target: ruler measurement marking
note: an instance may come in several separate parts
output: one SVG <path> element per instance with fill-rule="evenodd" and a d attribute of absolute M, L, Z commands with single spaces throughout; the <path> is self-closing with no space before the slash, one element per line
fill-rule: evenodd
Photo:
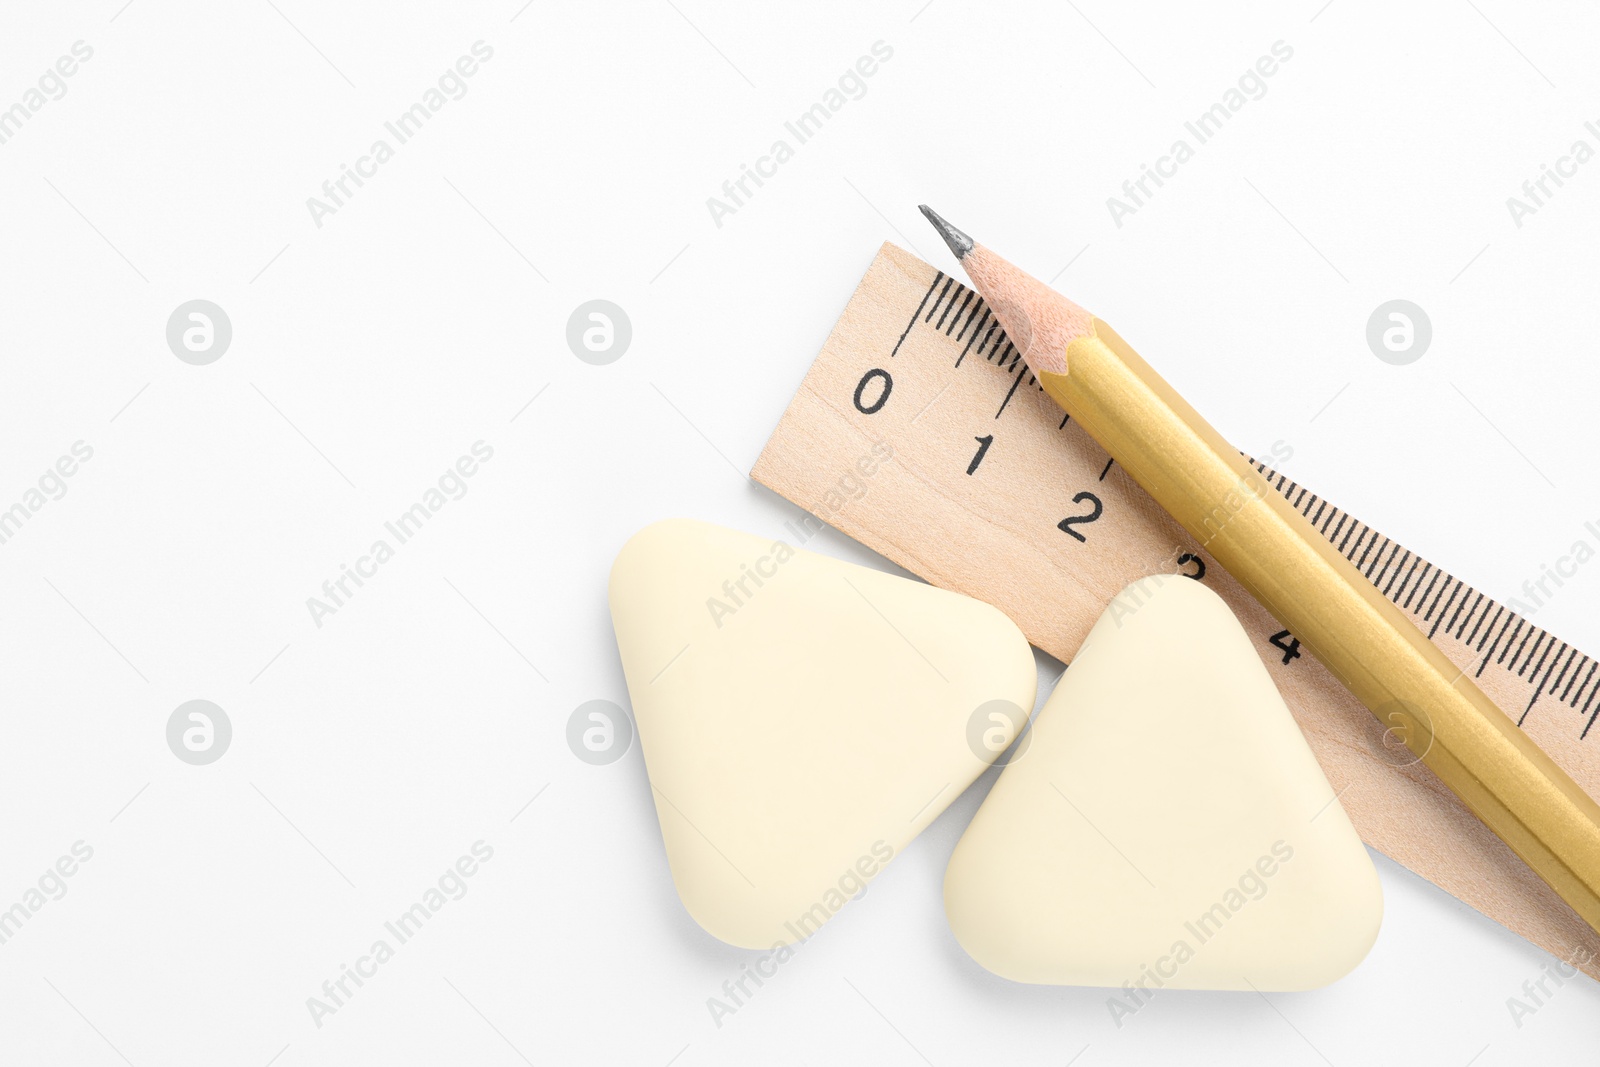
<path fill-rule="evenodd" d="M 962 314 L 970 303 L 974 294 L 972 290 L 968 289 L 966 297 L 957 309 L 953 299 L 946 310 L 946 315 L 951 308 L 955 308 L 955 314 L 950 320 L 950 326 L 944 330 L 947 337 L 960 319 Z M 944 326 L 945 315 L 941 315 L 939 326 Z"/>
<path fill-rule="evenodd" d="M 1385 536 L 1384 542 L 1367 573 L 1367 577 L 1377 587 L 1401 554 L 1400 546 Z M 1387 550 L 1388 554 L 1387 562 L 1383 556 Z"/>
<path fill-rule="evenodd" d="M 1533 688 L 1533 694 L 1523 714 L 1523 720 L 1544 690 L 1544 686 L 1536 680 L 1540 670 L 1556 645 L 1553 635 L 1551 642 L 1546 648 L 1537 665 L 1529 676 L 1529 681 Z M 1556 652 L 1555 660 L 1551 662 L 1551 671 L 1559 660 L 1566 647 L 1566 643 L 1562 642 L 1560 651 Z M 1549 681 L 1549 672 L 1546 672 L 1546 681 Z"/>
<path fill-rule="evenodd" d="M 1363 542 L 1371 535 L 1375 541 L 1377 533 L 1371 527 L 1364 523 L 1356 522 L 1359 530 L 1351 543 L 1346 557 L 1359 569 L 1361 565 L 1357 558 L 1358 552 Z M 1372 542 L 1367 541 L 1369 548 Z"/>
<path fill-rule="evenodd" d="M 1506 614 L 1507 609 L 1502 605 L 1497 604 L 1495 616 L 1490 620 L 1488 628 L 1484 632 L 1484 637 L 1479 641 L 1476 651 L 1482 651 L 1485 644 L 1489 642 L 1489 635 L 1493 630 L 1496 622 L 1500 621 L 1501 617 Z M 1490 644 L 1489 655 L 1493 653 L 1494 645 Z M 1506 627 L 1502 625 L 1502 636 Z M 1505 625 L 1510 625 L 1508 617 Z"/>
<path fill-rule="evenodd" d="M 946 336 L 950 336 L 962 319 L 964 313 L 967 313 L 969 305 L 973 307 L 975 312 L 976 305 L 972 304 L 975 293 L 971 290 L 967 290 L 967 296 L 956 310 L 944 332 Z"/>
<path fill-rule="evenodd" d="M 1423 616 L 1424 621 L 1433 621 L 1435 611 L 1439 611 L 1441 602 L 1444 601 L 1446 592 L 1451 589 L 1453 585 L 1459 587 L 1459 580 L 1446 572 L 1439 572 L 1444 575 L 1445 581 L 1436 594 L 1432 604 Z M 1451 591 L 1450 598 L 1454 599 L 1455 593 Z M 1437 621 L 1434 628 L 1437 629 Z"/>
<path fill-rule="evenodd" d="M 1429 596 L 1438 580 L 1439 576 L 1445 572 L 1436 568 L 1432 568 L 1430 563 L 1430 568 L 1433 572 L 1426 588 L 1422 590 L 1422 595 L 1417 606 L 1413 611 L 1414 615 L 1420 614 L 1423 610 L 1427 602 Z"/>
<path fill-rule="evenodd" d="M 1552 635 L 1551 644 L 1546 647 L 1545 654 L 1540 660 L 1529 679 L 1533 686 L 1533 692 L 1526 707 L 1518 721 L 1518 725 L 1521 726 L 1539 697 L 1544 692 L 1543 685 L 1536 682 L 1539 669 L 1543 665 L 1551 650 L 1555 645 L 1555 641 Z M 1558 650 L 1555 661 L 1551 662 L 1551 671 L 1560 658 L 1561 654 Z M 1562 642 L 1562 652 L 1567 647 L 1565 642 Z M 1546 672 L 1546 680 L 1548 681 L 1550 673 Z"/>
<path fill-rule="evenodd" d="M 1419 566 L 1424 566 L 1426 562 L 1418 555 L 1412 559 L 1410 568 L 1395 593 L 1395 603 L 1400 604 L 1399 598 L 1405 591 L 1407 586 L 1411 586 L 1411 595 L 1415 594 L 1416 590 L 1422 579 L 1422 575 L 1416 575 Z M 1411 585 L 1412 575 L 1417 576 L 1417 585 Z M 1409 605 L 1409 594 L 1406 603 L 1400 606 L 1405 607 Z M 1427 574 L 1424 569 L 1423 575 Z"/>
<path fill-rule="evenodd" d="M 1589 730 L 1593 725 L 1596 717 L 1600 715 L 1600 707 L 1596 707 L 1594 713 L 1589 713 L 1590 706 L 1594 703 L 1596 696 L 1600 694 L 1600 684 L 1596 684 L 1591 690 L 1588 698 L 1580 712 L 1580 716 L 1589 714 L 1588 720 L 1581 735 L 1580 740 L 1586 737 Z"/>
<path fill-rule="evenodd" d="M 1538 649 L 1547 634 L 1537 627 L 1531 627 L 1524 639 L 1524 643 L 1513 656 L 1507 670 L 1514 670 L 1519 677 L 1523 676 L 1533 656 L 1537 654 Z M 1518 661 L 1529 639 L 1533 641 L 1532 647 L 1527 650 L 1527 658 L 1523 660 L 1521 670 L 1515 670 Z"/>
<path fill-rule="evenodd" d="M 1526 624 L 1526 620 L 1520 617 L 1516 617 L 1516 625 L 1500 655 L 1495 662 L 1497 666 L 1503 662 L 1510 651 L 1512 645 L 1516 640 L 1517 635 Z M 1527 639 L 1525 636 L 1524 645 Z M 1507 667 L 1508 671 L 1512 668 Z"/>
<path fill-rule="evenodd" d="M 973 309 L 966 313 L 966 322 L 962 322 L 962 328 L 955 334 L 955 338 L 958 341 L 966 336 L 966 327 L 973 325 L 974 318 L 978 318 L 978 309 L 983 306 L 981 301 L 977 304 L 973 304 Z M 962 309 L 964 313 L 966 309 L 966 304 L 962 304 Z M 946 336 L 949 336 L 950 330 L 945 330 Z M 960 318 L 959 314 L 956 318 Z"/>
<path fill-rule="evenodd" d="M 1386 536 L 1381 535 L 1381 542 L 1375 555 L 1364 574 L 1375 587 L 1379 587 L 1385 574 L 1398 557 L 1400 550 L 1398 544 Z"/>
<path fill-rule="evenodd" d="M 1478 668 L 1475 677 L 1481 677 L 1493 656 L 1500 637 L 1496 637 L 1495 641 L 1489 648 Z M 1503 606 L 1499 606 L 1495 616 L 1479 645 L 1478 650 L 1481 651 L 1483 643 L 1488 641 L 1489 635 L 1493 630 L 1495 622 L 1499 620 L 1501 616 L 1506 614 L 1506 610 Z M 1503 636 L 1510 623 L 1510 618 L 1508 615 L 1505 622 L 1501 627 L 1501 636 Z"/>
<path fill-rule="evenodd" d="M 1467 606 L 1468 596 L 1463 595 L 1456 607 L 1456 611 L 1444 628 L 1447 635 L 1452 629 L 1456 629 L 1457 621 Z M 1474 591 L 1462 584 L 1468 595 Z M 1457 640 L 1462 636 L 1457 632 Z M 1470 622 L 1470 611 L 1467 618 Z M 1479 594 L 1479 601 L 1483 596 Z"/>
<path fill-rule="evenodd" d="M 1434 587 L 1434 581 L 1430 579 L 1426 589 L 1422 589 L 1422 580 L 1435 567 L 1425 559 L 1422 563 L 1422 573 L 1416 576 L 1416 585 L 1411 586 L 1411 592 L 1406 594 L 1405 602 L 1401 606 L 1414 614 L 1421 610 L 1421 606 L 1415 609 L 1411 609 L 1411 597 L 1416 597 L 1418 592 L 1422 592 L 1422 603 L 1427 603 L 1427 595 Z"/>
<path fill-rule="evenodd" d="M 1338 520 L 1332 531 L 1327 537 L 1330 542 L 1337 538 L 1344 525 L 1347 517 L 1342 513 L 1336 511 L 1330 514 L 1330 520 L 1336 513 L 1338 516 Z"/>
<path fill-rule="evenodd" d="M 890 354 L 891 359 L 895 357 L 912 329 L 933 291 L 937 286 L 940 279 L 944 277 L 943 273 L 939 272 L 929 286 L 917 308 L 912 314 L 906 328 L 901 334 Z"/>
<path fill-rule="evenodd" d="M 1591 657 L 1585 657 L 1591 659 L 1590 671 L 1578 688 L 1578 692 L 1573 695 L 1574 707 L 1577 707 L 1585 689 L 1589 687 L 1591 680 L 1595 680 L 1597 668 L 1600 668 L 1600 660 L 1595 660 Z M 1600 684 L 1597 684 L 1592 692 L 1600 692 Z"/>
<path fill-rule="evenodd" d="M 1595 688 L 1589 689 L 1589 686 L 1590 681 L 1595 681 L 1595 669 L 1600 666 L 1600 662 L 1595 659 L 1589 659 L 1589 671 L 1578 686 L 1578 693 L 1573 693 L 1573 708 L 1581 704 L 1583 709 L 1578 711 L 1579 715 L 1589 710 L 1589 705 L 1584 700 L 1584 689 L 1588 689 L 1590 702 L 1595 697 L 1595 693 L 1600 693 L 1600 685 L 1595 685 Z"/>
<path fill-rule="evenodd" d="M 1532 685 L 1540 670 L 1551 653 L 1555 648 L 1559 640 L 1553 633 L 1540 629 L 1541 638 L 1548 638 L 1548 642 L 1544 647 L 1544 651 L 1540 656 L 1537 663 L 1533 663 L 1533 654 L 1529 653 L 1529 663 L 1524 666 L 1533 666 L 1527 676 L 1529 684 Z"/>
<path fill-rule="evenodd" d="M 1547 635 L 1545 631 L 1534 626 L 1524 638 L 1524 647 L 1530 637 L 1534 638 L 1533 646 L 1528 652 L 1527 658 L 1523 660 L 1522 667 L 1514 672 L 1520 677 L 1524 675 L 1529 664 Z M 1519 648 L 1518 653 L 1513 657 L 1511 666 L 1515 668 L 1517 660 L 1520 656 L 1523 649 Z"/>
<path fill-rule="evenodd" d="M 1578 708 L 1584 691 L 1595 676 L 1597 670 L 1600 666 L 1600 661 L 1593 660 L 1591 657 L 1585 656 L 1590 662 L 1589 671 L 1577 688 L 1577 692 L 1572 695 L 1572 707 Z"/>
<path fill-rule="evenodd" d="M 1479 593 L 1479 602 L 1485 606 L 1483 612 L 1479 614 L 1471 632 L 1464 639 L 1469 646 L 1477 636 L 1484 623 L 1489 617 L 1489 606 L 1493 604 L 1484 594 Z M 1473 610 L 1475 614 L 1479 605 L 1475 603 Z M 1466 624 L 1463 623 L 1463 630 Z"/>
<path fill-rule="evenodd" d="M 1439 609 L 1439 605 L 1444 599 L 1445 594 L 1457 580 L 1446 572 L 1441 571 L 1445 578 L 1445 583 L 1439 587 L 1439 591 L 1435 595 L 1432 603 L 1422 615 L 1423 621 L 1431 621 L 1435 611 Z"/>
<path fill-rule="evenodd" d="M 1362 564 L 1357 558 L 1358 547 L 1365 540 L 1369 550 L 1380 535 L 1368 525 L 1360 522 L 1360 532 L 1351 546 L 1349 553 L 1350 561 L 1360 569 Z M 1364 552 L 1359 559 L 1364 560 L 1365 556 Z M 1372 540 L 1366 541 L 1370 534 Z"/>
<path fill-rule="evenodd" d="M 1369 582 L 1373 576 L 1373 569 L 1380 564 L 1384 556 L 1384 552 L 1390 544 L 1395 544 L 1388 537 L 1384 537 L 1384 542 L 1378 546 L 1378 555 L 1374 555 L 1373 560 L 1366 568 L 1366 578 Z M 1366 557 L 1366 552 L 1371 552 L 1373 545 L 1366 545 L 1366 551 L 1361 554 L 1364 561 Z M 1373 544 L 1378 544 L 1378 537 L 1373 537 Z"/>
<path fill-rule="evenodd" d="M 1020 373 L 1013 374 L 1013 380 L 1012 384 L 995 415 L 995 420 L 999 419 L 1010 402 L 1018 388 L 1022 383 L 1024 378 L 1024 374 Z"/>
<path fill-rule="evenodd" d="M 1543 687 L 1535 682 L 1539 672 L 1556 646 L 1556 638 L 1551 634 L 1551 639 L 1529 677 L 1529 682 L 1535 684 L 1535 691 L 1537 692 Z M 1560 656 L 1567 646 L 1565 642 L 1561 642 L 1561 651 L 1556 651 L 1556 660 L 1559 660 Z M 1551 670 L 1554 666 L 1554 662 L 1551 662 Z M 1548 679 L 1548 672 L 1546 678 Z"/>
<path fill-rule="evenodd" d="M 1590 682 L 1596 680 L 1596 668 L 1600 666 L 1600 661 L 1591 662 L 1590 671 L 1573 697 L 1573 707 L 1579 710 L 1580 716 L 1588 710 L 1588 701 L 1583 700 L 1584 691 L 1589 690 L 1589 701 L 1593 700 L 1596 693 L 1600 693 L 1600 683 L 1590 689 Z"/>
<path fill-rule="evenodd" d="M 1423 602 L 1419 602 L 1418 611 L 1423 621 L 1430 621 L 1444 595 L 1445 591 L 1451 586 L 1455 579 L 1446 572 L 1438 570 L 1435 577 L 1443 576 L 1444 584 L 1438 587 L 1438 592 L 1434 594 L 1431 604 L 1427 603 L 1428 597 L 1424 595 Z"/>
<path fill-rule="evenodd" d="M 1577 648 L 1571 646 L 1566 664 L 1562 668 L 1560 673 L 1555 675 L 1554 680 L 1550 683 L 1547 691 L 1553 695 L 1575 663 L 1579 654 Z M 1555 672 L 1555 665 L 1552 663 L 1551 674 Z M 1563 696 L 1557 700 L 1564 700 Z M 1576 678 L 1576 672 L 1573 677 Z"/>
<path fill-rule="evenodd" d="M 985 335 L 984 342 L 978 347 L 981 355 L 985 347 L 990 348 L 990 357 L 994 349 L 1008 339 L 1001 327 L 997 317 L 991 324 L 989 331 Z"/>
<path fill-rule="evenodd" d="M 1345 554 L 1347 545 L 1350 538 L 1362 524 L 1357 520 L 1352 520 L 1351 525 L 1345 534 L 1344 538 L 1339 545 L 1337 550 L 1341 555 Z M 1345 520 L 1342 516 L 1341 523 Z"/>
<path fill-rule="evenodd" d="M 1382 593 L 1386 598 L 1390 598 L 1390 592 L 1396 581 L 1401 575 L 1408 560 L 1411 560 L 1411 554 L 1409 550 L 1405 550 L 1403 556 L 1398 564 L 1391 573 L 1388 585 L 1383 589 Z M 1397 601 L 1400 593 L 1404 588 L 1405 581 L 1402 580 L 1400 590 L 1396 592 L 1392 599 Z M 1417 566 L 1416 562 L 1412 561 L 1412 571 Z M 1407 572 L 1407 581 L 1409 578 L 1409 572 Z"/>
<path fill-rule="evenodd" d="M 940 309 L 939 317 L 934 326 L 935 330 L 943 330 L 947 319 L 955 306 L 955 297 L 952 297 L 947 303 L 943 299 L 943 294 L 941 294 L 942 309 Z"/>
<path fill-rule="evenodd" d="M 1583 676 L 1583 663 L 1590 663 L 1592 671 L 1594 665 L 1586 654 L 1579 657 L 1578 669 L 1574 671 L 1560 699 L 1564 703 L 1568 702 L 1574 688 L 1578 682 L 1579 678 Z"/>
<path fill-rule="evenodd" d="M 1352 563 L 1362 572 L 1364 577 L 1370 577 L 1366 570 L 1366 562 L 1373 548 L 1377 546 L 1382 539 L 1382 535 L 1369 527 L 1364 526 L 1362 535 L 1357 540 L 1356 544 L 1352 545 L 1351 552 Z M 1361 549 L 1358 557 L 1355 551 L 1364 539 L 1365 547 Z M 1370 540 L 1366 539 L 1368 534 L 1371 534 Z"/>
<path fill-rule="evenodd" d="M 977 347 L 977 351 L 982 354 L 984 348 L 988 346 L 994 334 L 1000 328 L 997 320 L 991 324 L 987 333 L 985 333 L 983 340 Z"/>
<path fill-rule="evenodd" d="M 1432 620 L 1433 625 L 1429 632 L 1430 639 L 1437 633 L 1444 621 L 1446 613 L 1457 596 L 1464 587 L 1464 583 L 1456 579 L 1448 600 L 1445 601 L 1443 606 L 1439 611 L 1438 617 Z"/>
<path fill-rule="evenodd" d="M 933 313 L 938 310 L 939 306 L 944 300 L 954 282 L 953 277 L 947 277 L 944 287 L 925 316 L 922 322 L 926 323 L 931 320 Z"/>
<path fill-rule="evenodd" d="M 1590 694 L 1579 713 L 1581 717 L 1589 711 L 1589 705 L 1593 703 L 1596 693 L 1600 693 L 1600 685 L 1590 690 Z M 1595 720 L 1595 715 L 1590 715 L 1580 736 L 1580 740 L 1585 739 Z M 1585 686 L 1589 685 L 1589 680 L 1595 676 L 1595 667 L 1600 665 L 1600 661 L 1591 666 L 1589 678 L 1585 682 Z M 1596 708 L 1596 714 L 1600 714 L 1600 708 Z M 1579 697 L 1582 693 L 1582 687 L 1580 687 Z"/>
<path fill-rule="evenodd" d="M 982 312 L 982 316 L 972 334 L 955 363 L 955 367 L 959 368 L 966 356 L 972 349 L 989 316 L 989 310 L 985 307 Z"/>

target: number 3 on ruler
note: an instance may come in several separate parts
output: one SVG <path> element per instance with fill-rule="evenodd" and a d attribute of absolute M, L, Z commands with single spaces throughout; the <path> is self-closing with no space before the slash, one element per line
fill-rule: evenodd
<path fill-rule="evenodd" d="M 1103 504 L 1095 494 L 1083 490 L 1073 497 L 1073 502 L 1080 504 L 1087 502 L 1090 506 L 1091 510 L 1081 515 L 1069 516 L 1058 523 L 1059 529 L 1081 542 L 1087 542 L 1087 537 L 1071 527 L 1075 525 L 1091 523 L 1097 520 L 1103 512 Z"/>

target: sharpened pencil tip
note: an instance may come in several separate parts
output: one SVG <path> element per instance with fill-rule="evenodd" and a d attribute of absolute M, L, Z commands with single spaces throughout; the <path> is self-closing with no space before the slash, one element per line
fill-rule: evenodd
<path fill-rule="evenodd" d="M 974 247 L 974 242 L 967 234 L 952 225 L 925 204 L 919 206 L 919 210 L 930 222 L 938 232 L 958 261 L 964 258 Z"/>

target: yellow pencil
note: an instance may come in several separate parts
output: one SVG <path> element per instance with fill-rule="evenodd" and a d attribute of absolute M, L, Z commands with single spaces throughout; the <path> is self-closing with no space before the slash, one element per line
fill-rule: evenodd
<path fill-rule="evenodd" d="M 1600 807 L 1304 518 L 1105 323 L 980 245 L 925 206 L 921 209 L 948 244 L 1045 390 L 1076 421 L 1365 705 L 1593 928 L 1600 931 Z"/>

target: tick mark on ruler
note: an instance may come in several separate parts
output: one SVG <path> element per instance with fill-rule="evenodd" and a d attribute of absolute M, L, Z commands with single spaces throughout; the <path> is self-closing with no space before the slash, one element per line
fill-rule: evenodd
<path fill-rule="evenodd" d="M 1566 697 L 1570 697 L 1573 692 L 1573 686 L 1578 684 L 1578 679 L 1584 672 L 1580 664 L 1578 670 L 1574 670 L 1573 675 L 1573 680 L 1566 682 L 1566 688 L 1562 690 L 1562 704 L 1566 703 Z M 1578 658 L 1578 649 L 1574 648 L 1573 653 L 1574 663 Z M 1589 657 L 1585 656 L 1581 659 L 1589 659 Z M 1590 670 L 1595 669 L 1590 664 Z"/>
<path fill-rule="evenodd" d="M 926 323 L 931 320 L 933 313 L 944 300 L 950 289 L 955 283 L 954 279 L 950 277 L 946 277 L 945 284 L 938 297 L 935 301 L 933 307 L 929 309 L 923 320 Z"/>
<path fill-rule="evenodd" d="M 1511 648 L 1522 628 L 1526 624 L 1526 620 L 1519 617 L 1515 617 L 1516 623 L 1510 634 L 1505 647 L 1501 649 L 1500 655 L 1496 660 L 1497 667 L 1504 662 Z"/>
<path fill-rule="evenodd" d="M 959 341 L 965 336 L 968 328 L 976 317 L 980 309 L 984 307 L 981 300 L 974 304 L 959 332 L 955 335 L 955 339 Z"/>
<path fill-rule="evenodd" d="M 944 276 L 942 272 L 936 275 L 904 330 L 901 334 L 890 354 L 891 358 L 895 357 L 917 320 L 933 291 Z"/>
<path fill-rule="evenodd" d="M 1005 397 L 996 413 L 995 417 L 998 421 L 1025 377 L 1031 377 L 1024 367 L 1015 373 L 1013 382 Z"/>
<path fill-rule="evenodd" d="M 1556 673 L 1556 666 L 1562 661 L 1559 653 L 1546 675 L 1546 684 L 1542 689 L 1553 696 L 1575 661 L 1578 654 L 1577 649 L 1564 643 L 1563 647 L 1568 653 L 1565 664 L 1561 669 L 1560 674 Z"/>
<path fill-rule="evenodd" d="M 989 309 L 985 306 L 976 327 L 956 361 L 955 366 L 959 368 L 967 353 L 971 351 L 990 315 Z M 988 339 L 986 334 L 984 340 L 985 344 Z M 979 344 L 980 351 L 982 346 Z"/>
<path fill-rule="evenodd" d="M 945 316 L 941 316 L 939 326 L 944 328 L 947 337 L 957 324 L 976 294 L 969 288 L 961 304 L 957 308 L 953 301 L 946 309 L 946 315 L 951 308 L 955 308 L 955 315 L 951 318 L 949 327 L 944 327 Z"/>

